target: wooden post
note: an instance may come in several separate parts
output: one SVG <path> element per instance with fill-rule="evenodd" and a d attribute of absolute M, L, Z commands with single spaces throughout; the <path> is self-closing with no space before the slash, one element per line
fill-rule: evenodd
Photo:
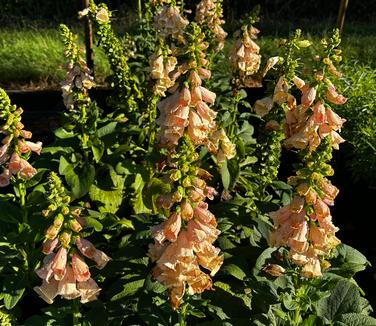
<path fill-rule="evenodd" d="M 94 63 L 93 42 L 93 35 L 92 24 L 90 19 L 88 15 L 87 15 L 83 18 L 84 20 L 85 41 L 86 53 L 86 59 L 88 68 L 91 70 L 93 77 L 94 75 Z M 84 10 L 85 9 L 89 7 L 89 0 L 82 0 L 82 5 Z"/>
<path fill-rule="evenodd" d="M 349 0 L 341 0 L 338 14 L 337 23 L 337 27 L 339 30 L 339 31 L 341 35 L 343 30 L 344 24 L 346 11 L 348 6 Z"/>

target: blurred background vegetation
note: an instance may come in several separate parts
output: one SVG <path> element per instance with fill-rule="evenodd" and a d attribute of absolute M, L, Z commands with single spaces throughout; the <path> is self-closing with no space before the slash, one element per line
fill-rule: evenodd
<path fill-rule="evenodd" d="M 64 76 L 63 66 L 65 62 L 62 45 L 57 27 L 61 23 L 66 23 L 82 36 L 83 28 L 77 17 L 77 12 L 82 9 L 82 0 L 0 0 L 0 87 L 11 89 L 41 90 L 50 89 L 59 89 L 59 84 Z M 347 105 L 340 109 L 342 114 L 348 121 L 344 133 L 349 148 L 347 162 L 357 180 L 366 180 L 367 185 L 374 187 L 376 183 L 376 53 L 374 46 L 376 42 L 376 0 L 349 0 L 343 36 L 342 48 L 344 52 L 344 62 L 341 69 L 346 73 L 341 80 L 342 90 L 350 99 Z M 259 43 L 265 56 L 276 55 L 278 51 L 278 38 L 285 37 L 292 31 L 298 27 L 303 30 L 307 38 L 320 39 L 335 27 L 340 0 L 258 0 L 223 0 L 226 29 L 229 33 L 229 39 L 226 48 L 230 47 L 233 32 L 239 27 L 239 23 L 255 5 L 259 4 L 261 8 L 260 35 Z M 119 35 L 135 32 L 137 21 L 138 0 L 103 0 L 114 13 L 113 23 Z M 97 84 L 106 87 L 105 79 L 110 73 L 109 65 L 101 50 L 95 49 L 95 70 Z M 193 9 L 198 0 L 186 0 L 187 7 Z"/>

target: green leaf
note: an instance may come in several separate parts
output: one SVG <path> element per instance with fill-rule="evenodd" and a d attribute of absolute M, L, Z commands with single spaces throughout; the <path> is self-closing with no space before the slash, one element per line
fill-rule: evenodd
<path fill-rule="evenodd" d="M 155 213 L 157 212 L 157 209 L 155 205 L 155 201 L 158 196 L 162 194 L 168 193 L 171 189 L 171 186 L 157 178 L 152 178 L 145 187 L 144 186 L 142 192 L 143 196 L 143 200 L 146 207 L 150 209 Z"/>
<path fill-rule="evenodd" d="M 131 186 L 131 187 L 134 191 L 132 200 L 133 208 L 136 214 L 150 213 L 150 209 L 145 205 L 143 198 L 143 189 L 145 186 L 145 182 L 141 174 L 137 173 L 135 176 L 135 179 Z"/>
<path fill-rule="evenodd" d="M 59 173 L 65 176 L 67 182 L 71 188 L 72 194 L 74 199 L 80 198 L 87 194 L 89 190 L 95 179 L 95 170 L 94 166 L 89 163 L 85 163 L 81 166 L 75 166 L 70 163 L 62 156 L 60 158 Z"/>
<path fill-rule="evenodd" d="M 114 169 L 110 166 L 105 166 L 97 171 L 97 175 L 96 177 L 97 183 L 92 185 L 89 192 L 90 197 L 92 201 L 98 202 L 99 210 L 102 212 L 106 212 L 115 214 L 119 208 L 122 203 L 123 197 L 124 183 L 125 177 L 117 174 Z"/>
<path fill-rule="evenodd" d="M 330 272 L 346 277 L 352 277 L 356 273 L 365 269 L 369 262 L 366 257 L 357 250 L 345 244 L 342 244 L 337 247 L 338 256 L 333 260 L 332 269 L 331 267 Z"/>
<path fill-rule="evenodd" d="M 12 223 L 16 224 L 19 223 L 19 220 L 22 220 L 22 212 L 20 208 L 8 202 L 4 201 L 0 201 L 0 221 L 7 223 Z"/>
<path fill-rule="evenodd" d="M 246 273 L 238 266 L 233 264 L 230 264 L 225 266 L 224 265 L 223 270 L 224 272 L 231 275 L 240 280 L 242 280 L 246 277 Z"/>
<path fill-rule="evenodd" d="M 87 227 L 88 226 L 94 228 L 95 231 L 98 232 L 102 231 L 103 227 L 103 225 L 96 219 L 90 216 L 86 216 L 85 219 Z"/>
<path fill-rule="evenodd" d="M 59 128 L 54 130 L 54 133 L 56 137 L 60 139 L 64 139 L 73 138 L 75 135 L 76 134 L 72 131 L 68 131 L 62 127 Z"/>
<path fill-rule="evenodd" d="M 123 285 L 123 290 L 119 293 L 114 295 L 111 299 L 111 301 L 115 301 L 124 298 L 122 297 L 130 296 L 136 293 L 139 289 L 143 287 L 145 280 L 143 279 L 139 279 L 141 280 L 137 280 L 129 282 Z"/>
<path fill-rule="evenodd" d="M 97 135 L 100 139 L 101 138 L 105 136 L 114 133 L 116 130 L 116 126 L 117 128 L 118 123 L 117 121 L 113 121 L 102 127 L 97 130 Z"/>
<path fill-rule="evenodd" d="M 359 313 L 361 310 L 361 303 L 360 296 L 358 288 L 354 284 L 347 280 L 343 279 L 336 284 L 335 288 L 331 290 L 331 295 L 322 299 L 318 302 L 317 308 L 317 312 L 318 316 L 323 317 L 330 321 L 334 320 L 336 316 L 346 313 Z"/>
<path fill-rule="evenodd" d="M 21 298 L 25 290 L 25 282 L 24 278 L 15 276 L 17 277 L 14 277 L 8 278 L 4 280 L 3 291 L 3 296 L 4 304 L 5 308 L 9 310 L 13 308 L 18 302 Z"/>
<path fill-rule="evenodd" d="M 226 190 L 229 189 L 231 178 L 228 168 L 227 164 L 227 160 L 221 164 L 220 172 L 223 186 Z"/>
<path fill-rule="evenodd" d="M 340 315 L 336 321 L 342 322 L 344 324 L 348 326 L 375 326 L 376 324 L 376 319 L 362 314 L 354 313 L 348 313 Z"/>

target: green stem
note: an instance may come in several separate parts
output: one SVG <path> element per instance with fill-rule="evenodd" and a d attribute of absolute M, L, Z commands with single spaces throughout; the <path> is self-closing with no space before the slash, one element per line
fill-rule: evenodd
<path fill-rule="evenodd" d="M 81 325 L 80 318 L 81 320 L 81 315 L 79 309 L 79 303 L 77 299 L 72 301 L 72 308 L 73 312 L 72 317 L 73 326 L 79 326 Z"/>
<path fill-rule="evenodd" d="M 142 5 L 141 0 L 138 0 L 138 11 L 139 21 L 141 22 L 143 17 L 142 16 Z"/>

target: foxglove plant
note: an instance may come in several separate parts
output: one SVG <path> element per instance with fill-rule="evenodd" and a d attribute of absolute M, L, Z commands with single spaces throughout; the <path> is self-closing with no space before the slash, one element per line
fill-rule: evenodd
<path fill-rule="evenodd" d="M 4 135 L 0 149 L 0 166 L 2 170 L 0 177 L 0 187 L 5 187 L 11 184 L 17 189 L 20 197 L 21 206 L 25 206 L 25 199 L 26 193 L 25 182 L 33 177 L 38 172 L 35 168 L 31 166 L 28 161 L 32 152 L 40 154 L 42 147 L 41 141 L 36 143 L 29 141 L 32 137 L 32 133 L 24 129 L 23 123 L 21 122 L 23 110 L 11 104 L 10 100 L 4 90 L 0 89 L 0 118 L 3 122 L 0 128 L 1 133 Z"/>
<path fill-rule="evenodd" d="M 205 179 L 210 179 L 212 175 L 198 166 L 197 146 L 204 145 L 213 151 L 219 151 L 222 159 L 234 155 L 234 149 L 224 134 L 217 135 L 214 141 L 211 137 L 217 130 L 215 120 L 216 112 L 208 106 L 214 104 L 216 95 L 202 85 L 202 79 L 210 78 L 210 72 L 207 68 L 208 62 L 204 55 L 208 45 L 203 40 L 204 36 L 198 26 L 192 22 L 187 28 L 188 21 L 181 17 L 177 8 L 172 6 L 163 8 L 156 18 L 156 23 L 160 36 L 181 44 L 181 48 L 175 51 L 178 65 L 176 69 L 176 83 L 170 90 L 172 94 L 158 103 L 160 115 L 157 120 L 160 130 L 157 135 L 157 144 L 168 155 L 161 165 L 161 180 L 168 185 L 170 190 L 156 198 L 156 206 L 162 210 L 167 219 L 153 229 L 154 244 L 150 246 L 149 255 L 156 265 L 153 271 L 153 277 L 169 289 L 171 303 L 174 309 L 178 308 L 185 293 L 192 295 L 212 288 L 211 276 L 214 276 L 222 264 L 224 258 L 220 254 L 220 250 L 212 245 L 219 234 L 215 217 L 208 209 L 206 198 L 214 199 L 215 190 L 207 185 Z M 202 271 L 200 266 L 210 271 L 210 276 Z M 174 17 L 168 21 L 167 17 Z M 173 24 L 176 28 L 170 29 Z"/>
<path fill-rule="evenodd" d="M 54 171 L 49 175 L 47 198 L 49 204 L 47 208 L 41 212 L 46 219 L 53 219 L 53 223 L 46 231 L 42 251 L 46 256 L 43 261 L 43 265 L 40 269 L 36 270 L 37 275 L 43 280 L 42 285 L 33 288 L 43 300 L 51 305 L 58 294 L 69 301 L 80 297 L 81 303 L 86 303 L 97 299 L 100 289 L 96 282 L 91 278 L 91 274 L 88 266 L 83 257 L 84 256 L 95 262 L 98 269 L 103 269 L 110 259 L 105 253 L 95 248 L 93 244 L 84 238 L 81 232 L 85 225 L 85 218 L 81 216 L 81 209 L 70 206 L 71 198 L 66 191 L 60 179 Z"/>
<path fill-rule="evenodd" d="M 216 52 L 222 51 L 224 47 L 225 41 L 227 34 L 221 26 L 226 22 L 222 19 L 223 15 L 222 0 L 201 0 L 198 4 L 196 9 L 195 20 L 204 32 L 206 34 L 206 38 L 210 44 L 210 47 Z"/>
<path fill-rule="evenodd" d="M 335 172 L 327 162 L 331 159 L 332 148 L 338 149 L 339 144 L 344 141 L 337 132 L 341 129 L 344 120 L 337 115 L 328 103 L 339 105 L 346 103 L 346 98 L 337 92 L 333 83 L 329 78 L 338 77 L 339 73 L 332 62 L 340 60 L 340 51 L 336 49 L 340 42 L 338 31 L 333 34 L 328 43 L 325 39 L 322 43 L 325 49 L 323 58 L 317 57 L 317 69 L 313 72 L 312 83 L 307 83 L 295 75 L 292 80 L 301 93 L 299 106 L 294 96 L 286 92 L 285 100 L 291 99 L 289 108 L 286 112 L 285 129 L 286 138 L 285 145 L 300 151 L 301 162 L 295 176 L 290 177 L 288 181 L 294 188 L 294 198 L 290 204 L 270 214 L 273 220 L 275 228 L 270 237 L 270 245 L 275 246 L 287 246 L 289 250 L 289 257 L 293 262 L 301 267 L 301 275 L 308 278 L 320 276 L 322 267 L 328 268 L 331 264 L 324 260 L 340 242 L 335 235 L 338 229 L 333 225 L 329 206 L 334 205 L 334 200 L 338 193 L 338 189 L 326 178 Z"/>

